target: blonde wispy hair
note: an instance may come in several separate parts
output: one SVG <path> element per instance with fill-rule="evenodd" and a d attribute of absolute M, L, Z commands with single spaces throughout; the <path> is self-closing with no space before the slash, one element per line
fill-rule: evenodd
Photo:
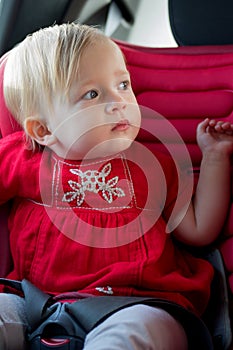
<path fill-rule="evenodd" d="M 3 89 L 5 101 L 8 108 L 14 117 L 23 128 L 26 118 L 39 114 L 45 105 L 52 109 L 52 99 L 59 91 L 63 93 L 65 98 L 69 98 L 68 93 L 73 82 L 77 77 L 80 58 L 82 53 L 89 45 L 96 44 L 97 40 L 111 40 L 96 28 L 85 25 L 70 23 L 71 24 L 54 25 L 37 31 L 27 37 L 9 53 L 4 73 Z"/>

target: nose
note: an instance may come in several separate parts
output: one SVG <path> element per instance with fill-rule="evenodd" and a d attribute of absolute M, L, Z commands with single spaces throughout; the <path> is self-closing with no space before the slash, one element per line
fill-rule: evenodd
<path fill-rule="evenodd" d="M 108 103 L 107 103 L 105 108 L 106 112 L 106 113 L 111 114 L 122 111 L 123 110 L 126 108 L 126 103 L 122 102 L 110 102 Z"/>
<path fill-rule="evenodd" d="M 109 114 L 113 114 L 118 112 L 122 112 L 126 107 L 126 101 L 120 96 L 112 96 L 112 98 L 107 102 L 106 103 L 105 108 L 105 112 Z"/>

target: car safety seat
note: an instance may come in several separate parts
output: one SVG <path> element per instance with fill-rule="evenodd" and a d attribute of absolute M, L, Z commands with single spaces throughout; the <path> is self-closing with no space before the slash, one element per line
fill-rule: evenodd
<path fill-rule="evenodd" d="M 166 118 L 182 137 L 190 155 L 195 176 L 197 176 L 201 159 L 201 154 L 196 143 L 196 125 L 207 116 L 218 119 L 233 121 L 233 100 L 232 96 L 233 86 L 233 46 L 227 46 L 195 47 L 163 49 L 145 48 L 120 42 L 118 42 L 125 56 L 132 79 L 132 86 L 140 105 L 157 112 Z M 231 333 L 229 329 L 228 304 L 225 281 L 222 274 L 223 269 L 219 255 L 214 254 L 211 258 L 221 280 L 221 291 L 223 286 L 224 293 L 221 293 L 221 301 L 217 292 L 218 299 L 211 303 L 211 307 L 218 308 L 217 313 L 219 312 L 217 331 L 216 325 L 212 325 L 215 335 L 216 349 L 228 349 L 231 338 Z M 0 250 L 1 261 L 0 266 L 1 277 L 5 275 L 10 268 L 11 264 L 6 218 L 10 203 L 6 203 L 1 209 L 0 214 L 1 239 Z M 2 83 L 6 55 L 0 61 L 0 130 L 2 137 L 20 129 L 6 108 L 3 96 Z M 215 243 L 225 257 L 233 236 L 233 206 L 232 206 L 226 223 L 221 234 L 221 239 Z M 141 130 L 137 140 L 151 148 L 159 148 L 163 151 L 161 143 L 152 136 L 154 127 L 156 135 L 156 124 L 149 113 L 146 117 L 151 133 Z M 230 291 L 233 292 L 232 280 L 230 275 L 229 283 Z M 230 266 L 226 261 L 227 273 L 231 273 Z M 215 283 L 214 288 L 219 287 L 219 279 Z M 211 321 L 215 320 L 211 315 Z M 232 256 L 228 254 L 228 258 Z"/>
<path fill-rule="evenodd" d="M 157 112 L 168 120 L 171 125 L 178 131 L 185 143 L 192 162 L 192 170 L 197 179 L 201 158 L 201 153 L 196 143 L 196 126 L 204 117 L 209 117 L 233 122 L 233 45 L 222 45 L 213 43 L 207 46 L 202 43 L 175 48 L 148 48 L 117 41 L 125 56 L 131 76 L 133 89 L 140 105 Z M 219 253 L 209 256 L 216 268 L 217 275 L 220 279 L 214 280 L 214 288 L 218 288 L 220 280 L 224 291 L 221 295 L 221 301 L 217 293 L 217 300 L 212 301 L 209 308 L 218 307 L 220 317 L 216 331 L 215 325 L 211 325 L 214 329 L 215 342 L 217 350 L 229 348 L 231 340 L 231 331 L 229 327 L 228 306 L 229 308 L 227 289 L 229 289 L 229 296 L 232 300 L 233 291 L 233 204 L 231 203 L 227 220 L 223 228 L 219 240 L 212 245 L 218 248 L 223 257 L 224 266 L 221 265 Z M 9 243 L 6 219 L 10 203 L 1 206 L 0 215 L 0 275 L 4 277 L 11 266 Z M 3 96 L 2 83 L 5 62 L 7 55 L 0 60 L 0 132 L 2 137 L 20 129 L 6 108 Z M 152 135 L 156 125 L 150 115 L 146 117 L 151 129 L 151 134 L 142 129 L 138 137 L 139 141 L 151 148 L 155 147 L 164 150 L 160 142 Z M 222 272 L 225 267 L 227 278 L 227 287 Z M 175 7 L 174 0 L 170 2 L 170 10 L 172 2 Z"/>

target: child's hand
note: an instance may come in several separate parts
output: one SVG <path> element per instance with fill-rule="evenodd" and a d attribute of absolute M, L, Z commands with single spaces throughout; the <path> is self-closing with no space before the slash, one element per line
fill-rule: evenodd
<path fill-rule="evenodd" d="M 229 122 L 225 122 L 221 121 L 211 120 L 207 118 L 197 126 L 197 141 L 199 146 L 203 153 L 206 152 L 218 152 L 222 154 L 228 155 L 233 152 L 233 125 Z"/>

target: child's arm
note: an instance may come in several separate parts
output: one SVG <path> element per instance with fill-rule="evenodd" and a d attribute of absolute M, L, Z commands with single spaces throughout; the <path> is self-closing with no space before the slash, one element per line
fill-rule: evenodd
<path fill-rule="evenodd" d="M 195 195 L 184 218 L 175 231 L 174 234 L 177 238 L 185 243 L 198 246 L 208 244 L 215 240 L 220 232 L 226 218 L 230 200 L 230 156 L 233 150 L 233 124 L 226 122 L 217 122 L 213 120 L 206 119 L 197 127 L 197 141 L 202 152 L 203 156 L 201 166 L 199 179 Z"/>

